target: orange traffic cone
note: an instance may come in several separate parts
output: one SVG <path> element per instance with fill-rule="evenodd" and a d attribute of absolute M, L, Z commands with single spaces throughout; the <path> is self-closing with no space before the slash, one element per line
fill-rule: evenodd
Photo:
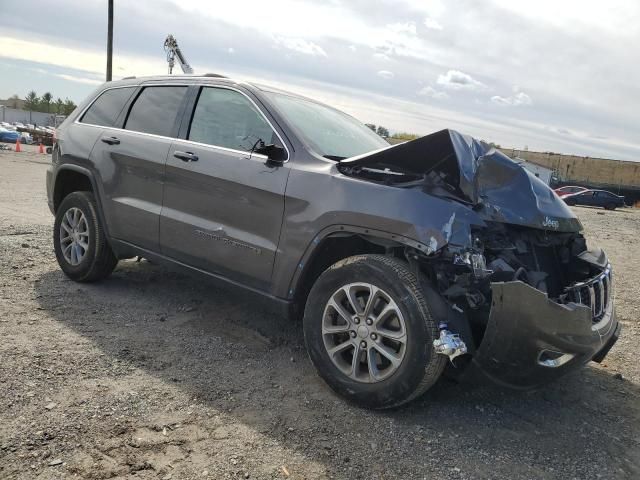
<path fill-rule="evenodd" d="M 40 143 L 39 146 L 39 152 L 40 154 L 44 154 L 45 152 L 44 147 L 42 143 Z"/>
<path fill-rule="evenodd" d="M 17 139 L 16 140 L 15 151 L 17 152 L 21 152 L 21 147 L 20 138 L 19 138 Z"/>

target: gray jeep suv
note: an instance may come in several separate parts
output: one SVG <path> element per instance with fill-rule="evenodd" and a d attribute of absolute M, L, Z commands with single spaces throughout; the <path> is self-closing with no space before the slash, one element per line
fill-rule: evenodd
<path fill-rule="evenodd" d="M 612 270 L 603 251 L 587 247 L 578 218 L 546 185 L 498 151 L 481 142 L 447 129 L 394 147 L 353 118 L 326 105 L 276 89 L 236 81 L 215 75 L 123 79 L 100 86 L 59 128 L 47 179 L 49 208 L 55 214 L 54 241 L 56 257 L 66 276 L 83 283 L 108 277 L 120 259 L 139 256 L 180 266 L 267 296 L 293 316 L 301 313 L 307 351 L 322 378 L 336 391 L 355 403 L 372 408 L 390 408 L 414 399 L 434 384 L 446 369 L 461 379 L 488 380 L 515 388 L 536 387 L 592 360 L 601 361 L 618 337 L 620 328 L 614 316 Z"/>

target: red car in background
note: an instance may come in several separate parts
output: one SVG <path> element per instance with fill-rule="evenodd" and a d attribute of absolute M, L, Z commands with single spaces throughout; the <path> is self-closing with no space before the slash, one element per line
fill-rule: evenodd
<path fill-rule="evenodd" d="M 577 186 L 565 186 L 554 189 L 554 192 L 561 198 L 568 195 L 574 195 L 572 194 L 582 193 L 588 190 L 588 189 L 583 187 Z"/>

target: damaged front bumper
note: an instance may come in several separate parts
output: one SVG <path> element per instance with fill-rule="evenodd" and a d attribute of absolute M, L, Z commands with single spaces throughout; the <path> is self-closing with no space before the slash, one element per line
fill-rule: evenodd
<path fill-rule="evenodd" d="M 618 338 L 621 328 L 615 317 L 611 284 L 609 275 L 608 280 L 608 291 L 602 293 L 597 302 L 591 296 L 592 305 L 574 303 L 560 304 L 548 298 L 546 294 L 520 281 L 492 283 L 492 304 L 487 327 L 479 347 L 463 374 L 462 379 L 471 381 L 488 380 L 504 386 L 520 389 L 534 388 L 561 376 L 591 360 L 601 361 Z M 587 290 L 599 293 L 597 288 L 586 284 Z M 602 280 L 600 276 L 593 280 L 594 285 Z"/>

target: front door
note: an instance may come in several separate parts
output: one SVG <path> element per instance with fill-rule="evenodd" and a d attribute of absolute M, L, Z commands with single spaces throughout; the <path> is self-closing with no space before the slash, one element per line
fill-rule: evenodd
<path fill-rule="evenodd" d="M 284 144 L 267 118 L 244 92 L 231 88 L 207 86 L 199 89 L 193 112 L 187 114 L 189 126 L 184 139 L 174 141 L 167 158 L 166 179 L 160 223 L 160 241 L 163 254 L 187 264 L 260 289 L 268 289 L 278 243 L 284 210 L 284 195 L 289 169 L 287 163 L 277 166 L 268 163 L 266 156 L 251 152 L 257 142 Z"/>

